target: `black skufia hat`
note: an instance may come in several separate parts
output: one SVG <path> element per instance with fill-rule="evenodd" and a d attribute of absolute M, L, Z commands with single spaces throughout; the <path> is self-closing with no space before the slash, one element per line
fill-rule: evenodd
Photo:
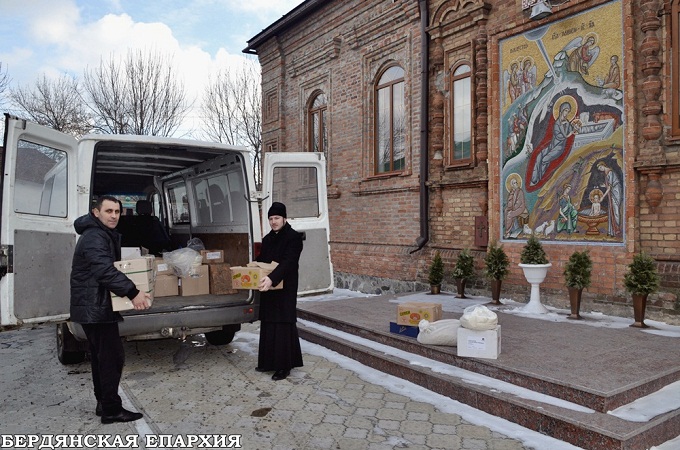
<path fill-rule="evenodd" d="M 282 203 L 278 202 L 273 202 L 271 206 L 268 211 L 268 216 L 266 217 L 276 216 L 280 216 L 284 218 L 287 218 L 286 210 L 286 206 Z"/>

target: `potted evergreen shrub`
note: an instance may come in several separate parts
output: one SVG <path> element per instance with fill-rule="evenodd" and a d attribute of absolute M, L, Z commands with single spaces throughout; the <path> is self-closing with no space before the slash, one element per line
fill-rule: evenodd
<path fill-rule="evenodd" d="M 530 299 L 524 310 L 528 312 L 541 313 L 548 313 L 547 308 L 540 303 L 540 285 L 544 280 L 548 270 L 552 265 L 549 261 L 541 243 L 536 236 L 532 234 L 525 245 L 520 255 L 520 267 L 523 271 L 526 279 L 531 285 L 531 290 Z"/>
<path fill-rule="evenodd" d="M 467 298 L 465 295 L 465 289 L 466 281 L 474 277 L 474 260 L 468 249 L 463 249 L 458 255 L 454 268 L 452 272 L 452 277 L 456 280 L 457 288 L 458 298 Z"/>
<path fill-rule="evenodd" d="M 506 278 L 509 272 L 509 259 L 502 246 L 502 245 L 499 246 L 495 241 L 490 244 L 484 260 L 485 264 L 485 270 L 486 276 L 490 279 L 492 298 L 492 303 L 498 305 L 502 304 L 500 301 L 500 295 L 502 280 Z"/>
<path fill-rule="evenodd" d="M 566 285 L 569 291 L 570 300 L 571 314 L 567 317 L 570 319 L 579 320 L 583 318 L 579 315 L 582 294 L 582 290 L 590 286 L 591 282 L 591 274 L 593 264 L 588 251 L 574 251 L 567 262 L 563 273 Z"/>
<path fill-rule="evenodd" d="M 439 294 L 441 289 L 441 284 L 443 280 L 444 276 L 444 267 L 440 252 L 437 249 L 429 269 L 428 279 L 429 285 L 430 283 L 431 294 Z"/>
<path fill-rule="evenodd" d="M 650 256 L 642 252 L 633 256 L 633 260 L 628 266 L 628 271 L 624 276 L 624 285 L 627 291 L 632 294 L 633 299 L 634 317 L 634 322 L 630 327 L 648 328 L 644 321 L 647 299 L 648 295 L 657 291 L 660 284 L 660 278 L 657 272 L 655 260 Z"/>

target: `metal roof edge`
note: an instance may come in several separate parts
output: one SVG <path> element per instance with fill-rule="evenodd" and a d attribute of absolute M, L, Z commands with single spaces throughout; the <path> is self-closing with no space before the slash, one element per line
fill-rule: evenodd
<path fill-rule="evenodd" d="M 291 27 L 308 16 L 310 14 L 326 4 L 330 3 L 333 0 L 306 0 L 256 35 L 247 41 L 248 46 L 241 52 L 251 54 L 257 54 L 257 48 L 267 40 L 281 32 Z"/>

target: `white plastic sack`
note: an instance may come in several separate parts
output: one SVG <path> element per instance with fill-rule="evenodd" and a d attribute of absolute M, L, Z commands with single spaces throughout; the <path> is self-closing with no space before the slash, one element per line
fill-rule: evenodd
<path fill-rule="evenodd" d="M 485 305 L 473 305 L 464 309 L 464 313 L 460 320 L 462 328 L 481 331 L 495 329 L 498 323 L 498 319 L 496 313 L 490 310 Z"/>
<path fill-rule="evenodd" d="M 202 263 L 202 255 L 197 251 L 190 248 L 183 248 L 169 252 L 164 252 L 162 255 L 164 261 L 172 268 L 176 275 L 182 277 L 193 276 Z"/>
<path fill-rule="evenodd" d="M 447 319 L 431 322 L 424 319 L 419 322 L 419 333 L 417 337 L 418 342 L 424 344 L 435 345 L 456 346 L 458 329 L 460 326 L 460 321 L 456 319 Z"/>

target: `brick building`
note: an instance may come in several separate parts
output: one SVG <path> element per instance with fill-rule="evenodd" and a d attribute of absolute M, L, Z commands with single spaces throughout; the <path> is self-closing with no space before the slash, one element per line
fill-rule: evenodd
<path fill-rule="evenodd" d="M 539 236 L 553 265 L 542 287 L 544 302 L 563 307 L 569 304 L 563 277 L 564 264 L 573 250 L 588 250 L 594 262 L 593 284 L 583 295 L 588 308 L 631 317 L 631 301 L 622 280 L 634 253 L 644 251 L 656 259 L 663 287 L 649 299 L 647 316 L 675 321 L 680 283 L 678 228 L 680 201 L 680 115 L 678 59 L 670 56 L 678 47 L 680 0 L 568 0 L 530 7 L 536 1 L 386 0 L 307 0 L 247 42 L 245 52 L 257 54 L 262 68 L 263 151 L 323 151 L 327 157 L 332 256 L 337 286 L 371 292 L 425 290 L 428 268 L 435 250 L 441 251 L 449 271 L 459 251 L 468 248 L 475 257 L 478 275 L 471 291 L 488 295 L 488 284 L 483 275 L 483 258 L 489 241 L 502 243 L 512 262 L 510 275 L 503 285 L 504 294 L 523 301 L 530 289 L 516 263 L 529 232 Z"/>

